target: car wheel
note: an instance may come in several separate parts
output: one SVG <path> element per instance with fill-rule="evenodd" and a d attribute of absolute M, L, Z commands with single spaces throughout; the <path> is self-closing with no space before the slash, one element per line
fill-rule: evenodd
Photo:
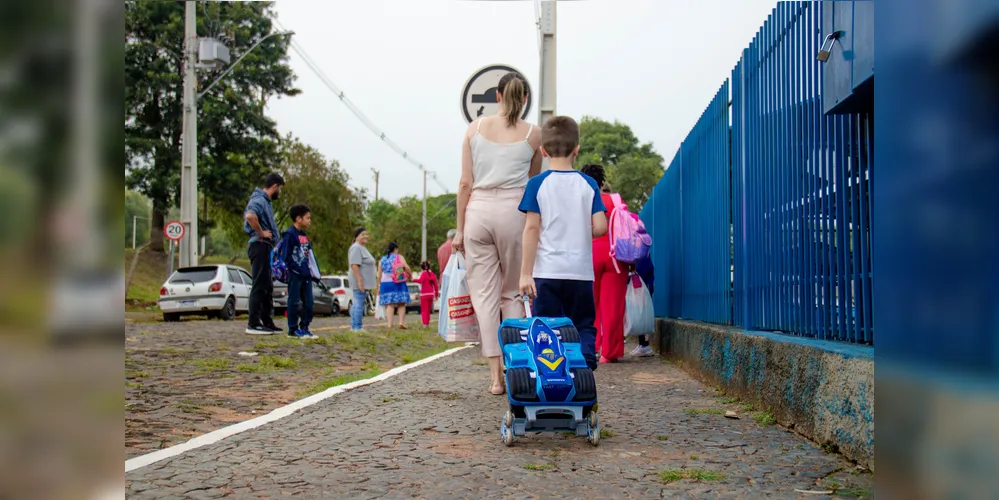
<path fill-rule="evenodd" d="M 163 316 L 163 320 L 166 322 L 175 322 L 179 321 L 180 317 L 180 315 L 176 313 L 164 313 Z"/>
<path fill-rule="evenodd" d="M 335 316 L 340 314 L 341 313 L 338 301 L 334 299 L 330 308 L 330 312 L 329 312 L 328 316 Z"/>
<path fill-rule="evenodd" d="M 226 301 L 222 309 L 218 314 L 218 318 L 224 321 L 230 321 L 234 318 L 236 314 L 235 307 L 235 300 L 233 297 L 229 297 Z"/>

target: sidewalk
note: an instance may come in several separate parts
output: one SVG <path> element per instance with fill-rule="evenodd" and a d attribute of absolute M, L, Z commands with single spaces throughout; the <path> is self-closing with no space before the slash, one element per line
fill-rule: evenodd
<path fill-rule="evenodd" d="M 855 473 L 853 466 L 781 427 L 760 425 L 737 403 L 726 400 L 661 358 L 641 358 L 601 367 L 596 371 L 600 401 L 600 421 L 606 432 L 597 449 L 581 438 L 547 434 L 525 436 L 508 449 L 501 443 L 498 426 L 507 405 L 504 397 L 488 395 L 488 369 L 475 346 L 383 381 L 336 395 L 281 420 L 127 473 L 128 498 L 273 498 L 289 496 L 317 498 L 826 498 L 794 490 L 853 489 L 853 497 L 872 498 L 873 476 Z M 723 417 L 724 410 L 736 410 L 742 418 L 735 420 Z M 677 478 L 703 470 L 702 480 Z"/>

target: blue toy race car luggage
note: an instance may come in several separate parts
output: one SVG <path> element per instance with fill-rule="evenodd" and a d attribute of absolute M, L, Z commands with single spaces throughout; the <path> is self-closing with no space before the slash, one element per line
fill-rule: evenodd
<path fill-rule="evenodd" d="M 597 399 L 594 375 L 583 357 L 578 332 L 569 318 L 532 318 L 528 301 L 524 296 L 527 319 L 507 319 L 503 321 L 498 332 L 506 369 L 507 394 L 510 406 L 501 423 L 501 435 L 505 445 L 512 445 L 516 436 L 524 436 L 528 432 L 573 432 L 579 437 L 585 436 L 592 445 L 598 445 L 600 435 L 596 413 Z"/>

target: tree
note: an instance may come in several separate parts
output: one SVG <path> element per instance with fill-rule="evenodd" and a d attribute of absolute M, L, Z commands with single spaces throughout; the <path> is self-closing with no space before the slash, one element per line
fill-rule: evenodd
<path fill-rule="evenodd" d="M 623 200 L 632 211 L 638 211 L 644 204 L 665 170 L 663 157 L 656 152 L 651 143 L 640 144 L 638 139 L 628 126 L 617 121 L 611 123 L 594 117 L 584 116 L 580 123 L 580 153 L 577 164 L 581 166 L 590 163 L 598 163 L 603 165 L 607 173 L 607 181 L 613 190 L 621 195 Z"/>
<path fill-rule="evenodd" d="M 184 58 L 184 2 L 165 1 L 161 2 L 128 2 L 126 6 L 125 89 L 125 173 L 128 186 L 148 196 L 153 203 L 153 219 L 150 231 L 154 250 L 162 250 L 161 240 L 154 236 L 162 230 L 165 214 L 177 199 L 180 175 Z M 263 114 L 266 99 L 276 95 L 297 95 L 300 91 L 292 86 L 295 77 L 287 62 L 288 36 L 274 36 L 263 42 L 198 102 L 198 172 L 200 193 L 207 198 L 207 204 L 234 215 L 240 214 L 250 191 L 280 160 L 275 122 Z M 196 29 L 199 35 L 224 38 L 234 61 L 258 41 L 272 32 L 272 2 L 202 2 Z M 218 76 L 219 72 L 199 72 L 199 88 L 203 88 Z M 207 234 L 213 224 L 206 220 L 198 225 Z"/>
<path fill-rule="evenodd" d="M 384 200 L 369 203 L 366 214 L 366 226 L 370 235 L 369 250 L 378 258 L 384 253 L 389 242 L 397 242 L 401 251 L 413 268 L 417 267 L 422 248 L 422 200 L 415 196 L 401 199 L 398 203 L 390 203 Z M 428 260 L 435 262 L 436 249 L 445 241 L 447 231 L 453 228 L 456 217 L 456 194 L 445 194 L 434 197 L 428 197 L 427 204 L 428 223 L 427 234 Z"/>
<path fill-rule="evenodd" d="M 130 248 L 132 244 L 133 224 L 133 220 L 135 224 L 135 243 L 137 247 L 143 245 L 148 241 L 150 236 L 149 229 L 149 222 L 151 208 L 148 199 L 140 193 L 126 189 L 124 206 L 125 214 L 125 246 Z M 136 215 L 139 219 L 135 219 Z"/>

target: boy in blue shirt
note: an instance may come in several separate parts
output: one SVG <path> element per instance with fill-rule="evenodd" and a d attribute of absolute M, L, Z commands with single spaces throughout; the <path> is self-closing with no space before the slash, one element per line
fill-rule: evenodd
<path fill-rule="evenodd" d="M 288 337 L 307 339 L 318 338 L 309 331 L 309 326 L 313 318 L 314 302 L 312 283 L 314 279 L 319 279 L 319 272 L 315 263 L 311 243 L 305 231 L 311 224 L 311 211 L 306 205 L 298 204 L 291 207 L 289 211 L 293 224 L 283 235 L 283 252 L 281 256 L 288 269 L 288 291 L 287 316 L 289 328 Z M 299 308 L 300 303 L 302 311 L 300 317 Z"/>
<path fill-rule="evenodd" d="M 573 162 L 579 151 L 579 126 L 569 117 L 557 116 L 547 120 L 542 129 L 542 155 L 550 159 L 550 169 L 529 180 L 519 210 L 527 214 L 524 232 L 520 289 L 522 294 L 534 298 L 534 314 L 543 317 L 569 317 L 579 333 L 583 356 L 591 370 L 598 368 L 595 347 L 595 307 L 593 289 L 592 239 L 607 234 L 607 222 L 597 184 L 593 179 L 573 169 Z"/>

